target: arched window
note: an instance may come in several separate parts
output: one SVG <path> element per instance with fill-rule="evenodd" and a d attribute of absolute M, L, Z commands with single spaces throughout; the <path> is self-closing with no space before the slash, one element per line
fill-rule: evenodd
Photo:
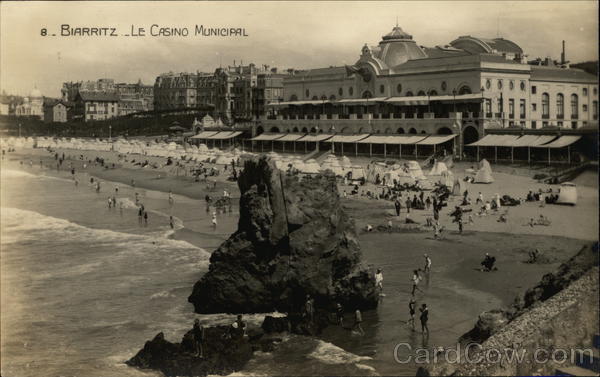
<path fill-rule="evenodd" d="M 401 127 L 397 129 L 397 133 L 400 134 L 404 134 L 405 132 L 403 128 Z"/>
<path fill-rule="evenodd" d="M 430 90 L 429 92 L 429 96 L 437 96 L 438 94 L 436 90 Z"/>
<path fill-rule="evenodd" d="M 422 90 L 420 90 L 417 95 L 418 96 L 424 96 L 426 95 L 424 91 Z"/>
<path fill-rule="evenodd" d="M 549 118 L 549 102 L 550 102 L 548 93 L 543 93 L 542 96 L 542 116 L 547 118 L 548 116 Z"/>
<path fill-rule="evenodd" d="M 336 100 L 336 96 L 332 94 L 329 98 L 330 101 L 335 101 Z"/>
<path fill-rule="evenodd" d="M 472 92 L 470 87 L 466 85 L 464 85 L 458 90 L 458 94 L 460 95 L 467 94 L 471 94 Z"/>
<path fill-rule="evenodd" d="M 302 129 L 302 133 L 308 133 L 308 131 L 307 127 L 303 127 Z"/>
<path fill-rule="evenodd" d="M 295 133 L 299 132 L 298 127 L 294 127 L 292 131 L 293 132 L 297 132 Z"/>
<path fill-rule="evenodd" d="M 402 84 L 399 83 L 397 86 L 397 93 L 400 94 L 402 90 Z"/>
<path fill-rule="evenodd" d="M 305 94 L 307 98 L 310 96 L 310 92 L 309 89 L 306 89 Z"/>
<path fill-rule="evenodd" d="M 298 99 L 297 95 L 293 94 L 292 96 L 291 94 L 290 101 L 298 101 Z"/>
<path fill-rule="evenodd" d="M 385 90 L 385 86 L 383 85 L 384 84 L 380 85 L 380 93 L 383 94 Z"/>
<path fill-rule="evenodd" d="M 562 93 L 558 93 L 560 94 L 557 94 L 557 110 L 556 110 L 558 119 L 559 118 L 562 118 L 564 115 L 564 97 Z"/>
<path fill-rule="evenodd" d="M 343 88 L 339 88 L 338 91 L 339 96 L 343 96 Z"/>
<path fill-rule="evenodd" d="M 578 97 L 576 94 L 572 94 L 571 97 L 571 118 L 577 118 L 578 116 Z"/>
<path fill-rule="evenodd" d="M 409 133 L 412 134 L 416 134 L 417 132 L 418 131 L 414 128 L 410 128 Z"/>
<path fill-rule="evenodd" d="M 353 87 L 349 87 L 349 95 L 353 95 Z"/>
<path fill-rule="evenodd" d="M 405 96 L 409 96 L 407 97 L 413 96 L 413 93 L 411 91 L 407 91 L 409 92 L 406 92 Z"/>
<path fill-rule="evenodd" d="M 280 132 L 279 128 L 277 127 L 271 127 L 270 132 L 276 133 Z"/>
<path fill-rule="evenodd" d="M 363 98 L 373 98 L 373 97 L 370 91 L 366 90 L 368 91 L 363 92 L 362 97 Z"/>

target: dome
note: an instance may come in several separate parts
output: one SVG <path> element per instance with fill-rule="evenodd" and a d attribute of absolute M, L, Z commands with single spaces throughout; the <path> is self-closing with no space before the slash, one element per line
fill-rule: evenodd
<path fill-rule="evenodd" d="M 402 30 L 399 26 L 395 26 L 391 32 L 382 37 L 382 40 L 379 44 L 379 54 L 378 59 L 382 60 L 388 67 L 394 67 L 404 63 L 409 60 L 421 59 L 427 57 L 426 53 L 416 44 L 411 35 Z"/>
<path fill-rule="evenodd" d="M 42 95 L 41 91 L 36 88 L 34 88 L 30 93 L 29 97 L 32 98 L 37 98 L 42 97 Z"/>

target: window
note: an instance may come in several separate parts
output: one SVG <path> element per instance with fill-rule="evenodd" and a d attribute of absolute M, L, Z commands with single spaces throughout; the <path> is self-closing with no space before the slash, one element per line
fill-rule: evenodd
<path fill-rule="evenodd" d="M 536 86 L 532 86 L 531 88 L 531 92 L 532 94 L 536 94 Z"/>
<path fill-rule="evenodd" d="M 557 94 L 557 108 L 556 110 L 557 114 L 557 118 L 562 119 L 564 116 L 564 96 L 562 93 L 558 93 L 560 94 Z"/>
<path fill-rule="evenodd" d="M 509 89 L 512 90 L 514 89 L 514 81 L 511 80 L 509 83 Z"/>
<path fill-rule="evenodd" d="M 559 128 L 562 128 L 563 126 L 563 122 L 562 121 L 558 121 L 557 124 Z"/>
<path fill-rule="evenodd" d="M 573 121 L 572 123 L 571 121 L 571 127 L 572 129 L 576 129 L 577 127 L 577 121 Z"/>
<path fill-rule="evenodd" d="M 582 124 L 583 127 L 587 127 L 588 124 L 585 120 Z"/>
<path fill-rule="evenodd" d="M 572 94 L 571 97 L 571 118 L 578 118 L 578 97 L 576 94 Z"/>
<path fill-rule="evenodd" d="M 536 121 L 532 121 L 531 123 L 531 127 L 532 129 L 536 129 L 537 125 L 536 126 Z"/>
<path fill-rule="evenodd" d="M 592 111 L 593 119 L 596 120 L 598 119 L 598 101 L 593 101 L 593 106 Z"/>
<path fill-rule="evenodd" d="M 525 81 L 521 81 L 520 84 L 520 89 L 523 91 L 525 91 L 526 87 L 526 85 Z"/>
<path fill-rule="evenodd" d="M 398 84 L 397 87 L 397 93 L 400 94 L 402 90 L 402 84 Z"/>
<path fill-rule="evenodd" d="M 353 95 L 353 87 L 349 87 L 349 94 L 352 95 Z"/>
<path fill-rule="evenodd" d="M 594 87 L 593 90 L 593 94 L 596 95 L 597 95 L 597 87 Z"/>
<path fill-rule="evenodd" d="M 343 88 L 339 88 L 338 91 L 339 96 L 343 96 Z"/>
<path fill-rule="evenodd" d="M 514 99 L 509 99 L 509 115 L 512 119 L 514 116 Z"/>
<path fill-rule="evenodd" d="M 383 94 L 385 90 L 385 86 L 384 85 L 380 85 L 380 93 Z"/>
<path fill-rule="evenodd" d="M 588 108 L 586 104 L 583 104 L 582 106 L 582 110 L 583 112 L 587 112 Z"/>
<path fill-rule="evenodd" d="M 521 128 L 525 128 L 526 124 L 526 122 L 524 121 L 520 121 L 520 126 Z"/>
<path fill-rule="evenodd" d="M 545 120 L 542 124 L 542 128 L 544 128 L 548 127 L 548 122 L 546 121 Z"/>
<path fill-rule="evenodd" d="M 491 87 L 491 80 L 489 79 L 487 80 L 486 81 L 486 89 L 490 89 Z"/>
<path fill-rule="evenodd" d="M 531 104 L 532 108 L 532 112 L 536 112 L 537 110 L 537 104 L 535 103 L 533 103 Z"/>
<path fill-rule="evenodd" d="M 502 98 L 498 98 L 497 100 L 497 104 L 498 112 L 501 113 L 503 112 L 503 100 Z"/>
<path fill-rule="evenodd" d="M 502 89 L 503 85 L 503 84 L 502 80 L 498 80 L 497 85 L 498 89 Z"/>
<path fill-rule="evenodd" d="M 487 114 L 491 114 L 492 112 L 492 104 L 491 99 L 485 99 L 485 111 Z"/>
<path fill-rule="evenodd" d="M 588 94 L 588 90 L 587 88 L 583 88 L 583 96 L 587 96 Z"/>
<path fill-rule="evenodd" d="M 410 91 L 409 91 L 404 95 L 411 97 L 409 96 L 413 96 L 413 93 Z"/>
<path fill-rule="evenodd" d="M 308 89 L 306 89 L 305 94 L 306 97 L 308 98 L 310 95 L 310 93 Z"/>
<path fill-rule="evenodd" d="M 420 96 L 424 96 L 427 94 L 422 90 L 420 90 L 417 95 Z"/>
<path fill-rule="evenodd" d="M 545 118 L 549 118 L 549 94 L 547 93 L 543 93 L 542 96 L 542 117 Z"/>
<path fill-rule="evenodd" d="M 520 101 L 519 105 L 520 109 L 519 114 L 520 112 L 520 118 L 522 119 L 526 118 L 526 100 L 524 99 L 520 99 Z"/>
<path fill-rule="evenodd" d="M 444 92 L 447 88 L 447 83 L 444 81 L 443 80 L 441 84 L 441 88 Z"/>

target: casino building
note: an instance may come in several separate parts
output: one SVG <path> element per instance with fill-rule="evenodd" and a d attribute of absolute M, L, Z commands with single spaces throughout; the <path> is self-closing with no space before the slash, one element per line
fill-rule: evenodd
<path fill-rule="evenodd" d="M 418 45 L 412 36 L 396 25 L 376 46 L 364 45 L 355 65 L 296 71 L 284 78 L 284 100 L 269 103 L 267 114 L 253 127 L 254 140 L 275 141 L 307 140 L 306 135 L 317 144 L 327 140 L 355 145 L 348 147 L 357 154 L 402 154 L 402 143 L 414 144 L 416 139 L 427 140 L 426 145 L 438 145 L 459 154 L 465 145 L 475 142 L 493 130 L 573 130 L 598 128 L 598 78 L 581 70 L 570 68 L 563 52 L 560 63 L 549 59 L 528 62 L 526 53 L 516 43 L 502 38 L 488 39 L 470 36 L 461 36 L 444 46 L 426 47 Z"/>

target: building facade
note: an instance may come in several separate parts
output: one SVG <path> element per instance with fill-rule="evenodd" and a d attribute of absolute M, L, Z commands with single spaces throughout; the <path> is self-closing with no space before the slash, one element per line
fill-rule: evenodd
<path fill-rule="evenodd" d="M 69 117 L 69 110 L 71 105 L 66 102 L 62 100 L 52 99 L 46 99 L 44 102 L 44 122 L 49 123 L 64 123 L 68 121 Z"/>
<path fill-rule="evenodd" d="M 93 92 L 85 92 L 81 91 L 76 97 L 74 103 L 73 118 L 80 119 L 84 121 L 105 120 L 119 116 L 119 96 L 115 93 Z"/>
<path fill-rule="evenodd" d="M 43 108 L 44 99 L 41 92 L 37 89 L 33 89 L 30 93 L 28 97 L 24 97 L 19 103 L 15 105 L 14 115 L 19 116 L 32 116 L 43 120 L 44 114 L 44 106 Z"/>
<path fill-rule="evenodd" d="M 170 72 L 157 76 L 154 86 L 154 109 L 158 111 L 171 110 L 192 109 L 198 107 L 197 92 L 199 77 L 207 74 L 195 73 L 174 73 Z"/>
<path fill-rule="evenodd" d="M 576 69 L 570 69 L 567 64 L 548 64 L 535 66 L 528 64 L 525 53 L 516 43 L 502 38 L 488 39 L 462 35 L 445 46 L 425 47 L 418 45 L 411 35 L 396 26 L 375 46 L 363 45 L 358 59 L 354 65 L 297 71 L 283 79 L 284 101 L 270 102 L 268 114 L 256 128 L 255 134 L 263 131 L 286 132 L 310 132 L 407 134 L 458 134 L 458 146 L 482 138 L 487 128 L 520 127 L 525 129 L 558 126 L 569 128 L 597 125 L 597 77 Z M 563 110 L 559 103 L 562 95 Z"/>

